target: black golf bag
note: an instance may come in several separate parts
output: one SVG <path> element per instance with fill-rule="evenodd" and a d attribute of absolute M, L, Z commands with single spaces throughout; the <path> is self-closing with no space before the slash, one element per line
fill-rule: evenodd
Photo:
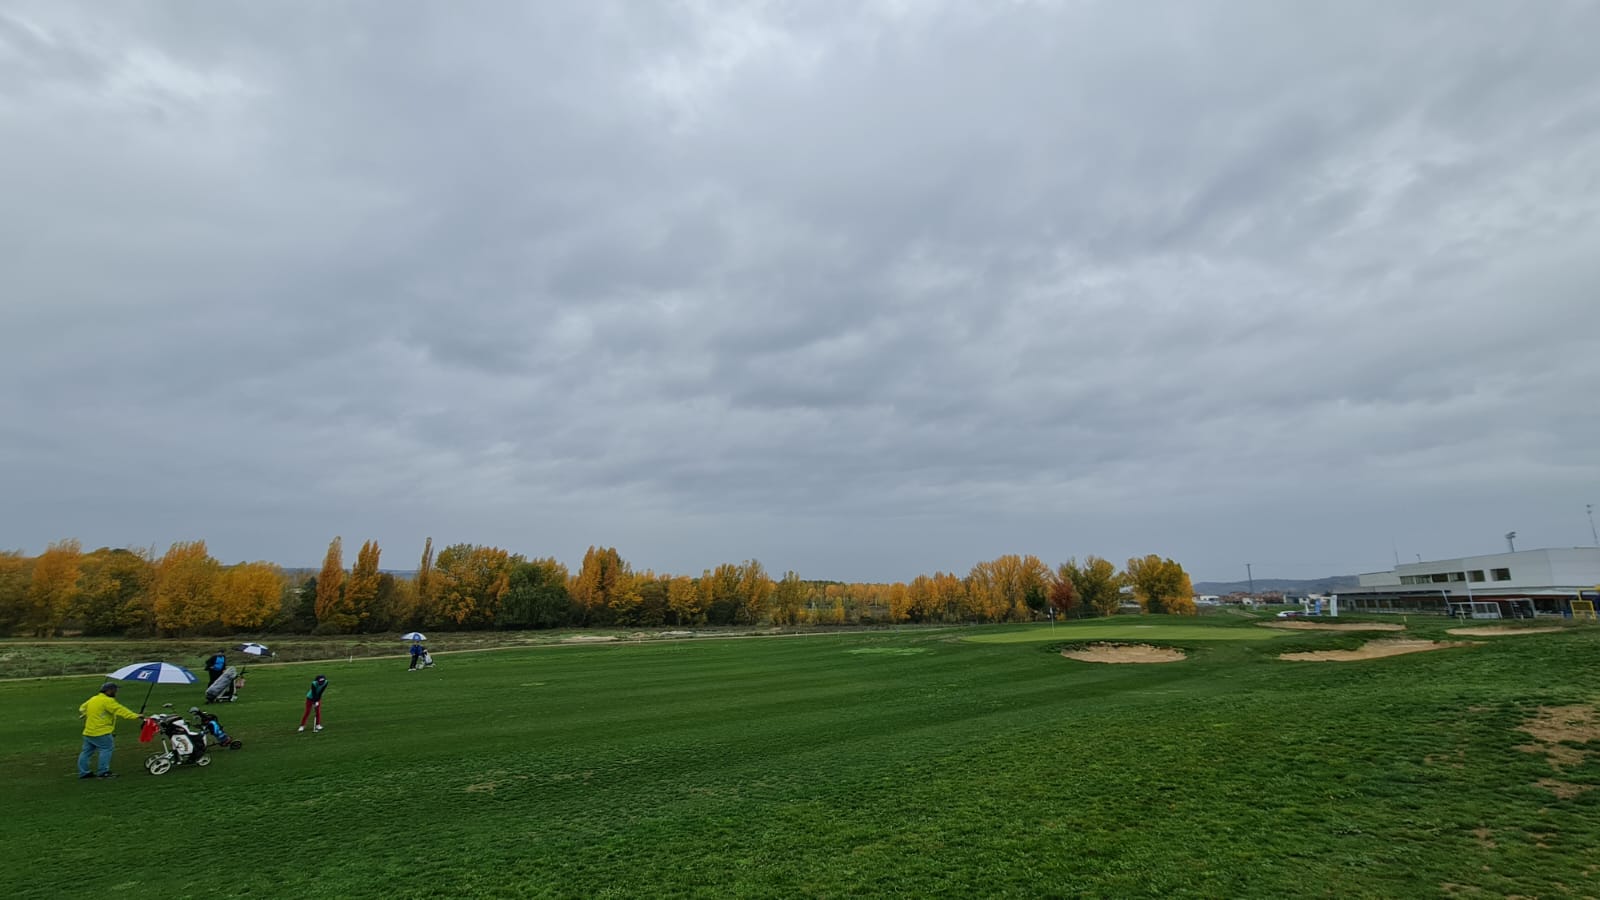
<path fill-rule="evenodd" d="M 216 746 L 236 750 L 241 749 L 242 742 L 231 737 L 224 729 L 216 715 L 196 709 L 191 709 L 191 715 L 197 715 L 200 722 L 204 739 L 209 746 Z"/>

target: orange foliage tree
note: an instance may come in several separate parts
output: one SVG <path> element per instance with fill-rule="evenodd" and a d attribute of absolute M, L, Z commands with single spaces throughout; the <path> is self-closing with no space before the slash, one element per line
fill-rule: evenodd
<path fill-rule="evenodd" d="M 47 550 L 34 561 L 22 627 L 37 637 L 45 637 L 57 634 L 78 598 L 83 556 L 80 543 L 74 539 L 66 539 L 50 544 Z"/>
<path fill-rule="evenodd" d="M 349 631 L 355 623 L 342 608 L 343 589 L 345 580 L 345 573 L 342 560 L 342 536 L 336 536 L 330 543 L 316 583 L 315 616 L 320 630 Z"/>
<path fill-rule="evenodd" d="M 175 542 L 157 564 L 152 586 L 153 608 L 157 627 L 168 632 L 188 631 L 218 621 L 220 617 L 216 590 L 220 564 L 209 555 L 205 541 Z"/>
<path fill-rule="evenodd" d="M 380 585 L 379 561 L 381 553 L 378 543 L 369 540 L 363 543 L 345 585 L 341 607 L 344 614 L 354 620 L 353 624 L 359 628 L 371 618 L 376 610 Z"/>
<path fill-rule="evenodd" d="M 241 563 L 223 570 L 218 577 L 218 588 L 220 615 L 223 625 L 231 630 L 245 631 L 258 629 L 267 624 L 280 610 L 285 580 L 279 567 L 271 563 L 259 561 L 250 563 Z"/>
<path fill-rule="evenodd" d="M 439 552 L 434 568 L 431 589 L 433 593 L 432 624 L 451 625 L 462 628 L 489 628 L 495 622 L 501 602 L 510 588 L 510 575 L 513 567 L 523 562 L 523 558 L 496 547 L 454 544 Z"/>

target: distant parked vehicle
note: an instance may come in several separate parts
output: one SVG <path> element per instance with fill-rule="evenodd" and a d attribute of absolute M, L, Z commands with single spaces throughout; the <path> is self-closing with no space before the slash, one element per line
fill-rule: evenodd
<path fill-rule="evenodd" d="M 1276 617 L 1281 619 L 1296 618 L 1304 616 L 1304 612 L 1300 610 L 1285 610 L 1277 613 Z"/>

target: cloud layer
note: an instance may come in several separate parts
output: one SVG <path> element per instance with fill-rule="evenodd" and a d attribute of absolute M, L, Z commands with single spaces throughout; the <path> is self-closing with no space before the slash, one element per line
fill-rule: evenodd
<path fill-rule="evenodd" d="M 900 580 L 1009 553 L 1174 556 L 1199 578 L 1304 577 L 1380 568 L 1404 558 L 1495 551 L 1512 528 L 1523 547 L 1589 543 L 1583 503 L 1600 501 L 1600 252 L 1600 83 L 1589 38 L 1600 31 L 1595 3 L 1344 4 L 1320 10 L 1275 3 L 884 3 L 800 4 L 160 4 L 20 3 L 0 12 L 0 377 L 0 544 L 36 552 L 60 536 L 122 546 L 205 537 L 218 557 L 315 565 L 331 536 L 380 540 L 388 566 L 409 567 L 427 535 L 577 562 L 589 544 L 616 545 L 635 567 L 683 573 L 750 558 L 815 579 Z"/>

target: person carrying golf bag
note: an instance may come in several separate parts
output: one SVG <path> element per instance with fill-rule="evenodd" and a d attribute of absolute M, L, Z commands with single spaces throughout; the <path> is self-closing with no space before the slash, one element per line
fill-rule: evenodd
<path fill-rule="evenodd" d="M 298 732 L 303 732 L 308 718 L 315 712 L 314 725 L 314 732 L 320 732 L 323 728 L 321 721 L 321 701 L 328 684 L 327 676 L 319 674 L 314 678 L 306 695 L 305 706 Z"/>

